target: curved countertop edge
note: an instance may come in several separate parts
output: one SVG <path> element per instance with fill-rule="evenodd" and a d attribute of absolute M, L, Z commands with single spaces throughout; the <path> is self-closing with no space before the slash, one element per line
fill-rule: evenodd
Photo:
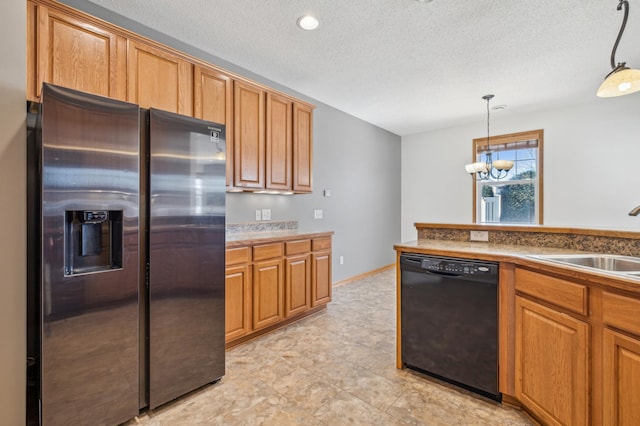
<path fill-rule="evenodd" d="M 318 238 L 334 236 L 334 231 L 314 231 L 292 230 L 287 230 L 283 231 L 263 231 L 251 233 L 226 234 L 226 248 L 244 247 L 244 246 L 264 244 L 276 242 Z"/>
<path fill-rule="evenodd" d="M 419 253 L 431 255 L 464 258 L 508 263 L 524 267 L 543 273 L 547 273 L 575 280 L 598 284 L 602 286 L 631 292 L 640 295 L 640 279 L 622 276 L 618 274 L 588 270 L 578 266 L 571 266 L 529 257 L 533 255 L 574 254 L 589 253 L 589 252 L 565 249 L 514 245 L 495 244 L 479 242 L 464 242 L 437 240 L 421 240 L 395 244 L 394 249 L 398 252 L 404 252 Z"/>

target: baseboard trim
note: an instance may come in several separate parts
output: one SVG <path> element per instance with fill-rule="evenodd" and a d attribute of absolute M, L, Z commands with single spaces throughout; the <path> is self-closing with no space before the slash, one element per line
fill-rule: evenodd
<path fill-rule="evenodd" d="M 333 282 L 332 287 L 336 287 L 371 276 L 390 269 L 395 268 L 395 263 L 388 265 L 366 272 L 334 283 Z"/>

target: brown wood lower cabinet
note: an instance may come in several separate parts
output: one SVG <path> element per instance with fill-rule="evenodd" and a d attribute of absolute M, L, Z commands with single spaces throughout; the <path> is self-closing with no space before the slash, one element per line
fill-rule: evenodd
<path fill-rule="evenodd" d="M 331 299 L 331 236 L 253 245 L 227 249 L 226 268 L 226 344 L 245 340 L 251 335 L 269 330 L 307 313 L 311 313 L 323 308 Z"/>
<path fill-rule="evenodd" d="M 515 283 L 515 397 L 525 409 L 545 425 L 600 425 L 613 426 L 640 425 L 640 294 L 608 287 L 599 282 L 592 282 L 588 275 L 572 279 L 516 266 L 514 279 Z"/>
<path fill-rule="evenodd" d="M 253 329 L 257 330 L 279 322 L 283 319 L 283 270 L 282 272 L 283 264 L 282 259 L 273 259 L 265 261 L 256 262 L 253 267 Z"/>
<path fill-rule="evenodd" d="M 310 239 L 285 242 L 285 251 L 287 256 L 285 260 L 285 317 L 290 317 L 307 311 L 310 307 L 310 299 L 311 285 L 310 274 L 311 266 L 310 259 L 311 241 Z"/>
<path fill-rule="evenodd" d="M 602 363 L 602 373 L 603 387 L 602 391 L 603 425 L 619 426 L 636 425 L 640 424 L 640 298 L 604 291 L 602 297 L 603 346 Z"/>
<path fill-rule="evenodd" d="M 640 339 L 633 338 L 609 329 L 604 329 L 603 376 L 603 405 L 604 409 L 603 418 L 603 424 L 609 426 L 630 426 L 640 424 Z"/>
<path fill-rule="evenodd" d="M 587 425 L 589 416 L 589 384 L 588 369 L 589 355 L 588 349 L 589 335 L 589 324 L 558 311 L 544 306 L 520 296 L 516 296 L 516 397 L 534 414 L 549 425 Z"/>
<path fill-rule="evenodd" d="M 285 260 L 286 276 L 286 284 L 285 293 L 286 297 L 285 304 L 285 316 L 290 317 L 306 311 L 310 306 L 310 254 L 289 257 Z"/>
<path fill-rule="evenodd" d="M 251 289 L 250 252 L 249 247 L 241 247 L 226 250 L 225 291 L 225 341 L 227 342 L 245 336 L 252 330 L 251 321 L 252 316 L 251 311 Z"/>
<path fill-rule="evenodd" d="M 249 303 L 251 297 L 250 288 L 250 274 L 248 265 L 239 265 L 226 268 L 225 301 L 226 341 L 245 336 L 251 329 L 251 315 Z"/>
<path fill-rule="evenodd" d="M 253 329 L 256 330 L 272 325 L 281 321 L 284 317 L 283 298 L 283 250 L 282 243 L 272 243 L 253 247 L 253 257 L 254 261 L 253 270 Z"/>
<path fill-rule="evenodd" d="M 312 256 L 312 297 L 311 306 L 317 306 L 329 302 L 331 299 L 331 254 L 329 250 L 325 252 L 315 253 Z"/>
<path fill-rule="evenodd" d="M 332 291 L 331 270 L 331 238 L 320 238 L 312 240 L 312 269 L 311 302 L 312 307 L 327 303 L 331 300 Z"/>

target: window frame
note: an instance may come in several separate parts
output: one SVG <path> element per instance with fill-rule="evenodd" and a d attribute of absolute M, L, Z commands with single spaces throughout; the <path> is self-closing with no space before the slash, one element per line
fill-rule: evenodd
<path fill-rule="evenodd" d="M 544 207 L 543 209 L 544 201 L 543 193 L 544 188 L 543 181 L 543 165 L 544 129 L 538 129 L 522 132 L 491 136 L 489 137 L 487 146 L 487 137 L 474 138 L 472 145 L 472 162 L 477 162 L 477 155 L 478 151 L 483 148 L 536 139 L 538 141 L 537 164 L 537 196 L 538 202 L 536 206 L 538 222 L 528 225 L 542 225 L 544 222 L 543 217 Z M 478 183 L 474 177 L 472 183 L 472 202 L 473 224 L 489 224 L 478 222 L 478 200 L 477 195 Z M 494 224 L 499 225 L 507 226 L 516 224 L 503 223 L 499 222 Z"/>

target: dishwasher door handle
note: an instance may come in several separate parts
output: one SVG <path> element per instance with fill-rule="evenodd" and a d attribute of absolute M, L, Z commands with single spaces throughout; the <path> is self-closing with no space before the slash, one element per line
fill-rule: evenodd
<path fill-rule="evenodd" d="M 423 273 L 427 274 L 431 274 L 444 276 L 451 277 L 462 277 L 463 275 L 450 272 L 441 271 L 427 270 L 423 269 Z"/>

